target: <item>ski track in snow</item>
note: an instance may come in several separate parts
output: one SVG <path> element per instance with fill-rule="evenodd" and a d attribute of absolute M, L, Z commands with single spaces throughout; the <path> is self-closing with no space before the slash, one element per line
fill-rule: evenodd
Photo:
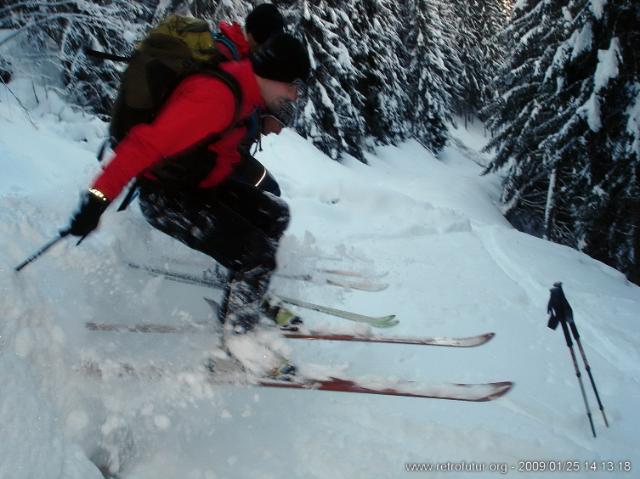
<path fill-rule="evenodd" d="M 510 258 L 504 245 L 508 237 L 522 234 L 511 230 L 499 229 L 495 227 L 488 227 L 475 229 L 478 235 L 490 256 L 502 270 L 527 296 L 531 304 L 543 304 L 548 297 L 548 289 L 537 280 L 534 275 Z M 574 315 L 579 326 L 579 330 L 593 338 L 597 346 L 596 351 L 606 357 L 611 362 L 621 367 L 632 358 L 640 359 L 640 355 L 636 348 L 621 348 L 615 345 L 604 335 L 598 333 L 598 328 L 594 328 L 592 325 L 596 319 L 590 311 L 583 306 L 584 302 L 574 303 Z M 613 324 L 611 328 L 617 328 Z"/>
<path fill-rule="evenodd" d="M 501 245 L 499 232 L 495 226 L 474 228 L 474 231 L 489 255 L 495 263 L 520 289 L 529 299 L 531 303 L 539 302 L 541 296 L 545 296 L 548 289 L 535 280 L 525 269 L 521 267 L 504 252 L 504 245 Z"/>
<path fill-rule="evenodd" d="M 197 368 L 208 355 L 220 354 L 219 336 L 93 333 L 83 328 L 85 322 L 190 324 L 214 319 L 202 297 L 221 294 L 210 289 L 170 282 L 127 267 L 125 259 L 199 274 L 213 262 L 147 226 L 135 204 L 124 213 L 106 212 L 99 231 L 78 247 L 65 240 L 17 276 L 11 268 L 64 227 L 81 191 L 99 168 L 93 156 L 105 128 L 99 121 L 74 113 L 54 96 L 38 105 L 29 101 L 31 84 L 11 84 L 29 107 L 37 131 L 0 85 L 0 194 L 0 227 L 4 254 L 0 258 L 0 385 L 0 479 L 101 478 L 93 462 L 121 470 L 120 479 L 175 478 L 314 478 L 405 477 L 404 462 L 502 462 L 517 466 L 518 459 L 639 460 L 637 403 L 640 398 L 640 361 L 637 313 L 640 309 L 640 288 L 627 283 L 622 275 L 576 251 L 513 231 L 498 211 L 499 177 L 478 175 L 488 156 L 477 153 L 486 140 L 476 130 L 451 129 L 455 141 L 437 159 L 414 142 L 378 149 L 367 167 L 350 158 L 337 165 L 289 130 L 264 140 L 261 158 L 276 176 L 292 209 L 292 221 L 279 249 L 279 270 L 293 275 L 320 268 L 351 269 L 382 277 L 390 288 L 378 293 L 357 292 L 275 277 L 271 287 L 284 295 L 368 314 L 396 313 L 401 322 L 388 334 L 463 336 L 493 330 L 498 335 L 487 345 L 469 350 L 386 345 L 293 342 L 274 336 L 267 340 L 307 369 L 325 373 L 414 379 L 434 383 L 515 380 L 513 393 L 493 403 L 473 404 L 301 391 L 274 391 L 211 385 Z M 578 386 L 561 333 L 546 329 L 547 290 L 555 280 L 564 282 L 612 427 L 605 430 L 585 376 L 599 439 L 591 439 Z M 113 376 L 101 381 L 78 371 L 83 362 L 97 361 L 114 371 L 122 363 L 179 372 L 175 377 L 152 381 Z M 301 311 L 311 326 L 363 329 L 314 312 Z M 442 472 L 431 477 L 495 477 L 477 473 Z M 584 470 L 573 477 L 596 477 Z"/>

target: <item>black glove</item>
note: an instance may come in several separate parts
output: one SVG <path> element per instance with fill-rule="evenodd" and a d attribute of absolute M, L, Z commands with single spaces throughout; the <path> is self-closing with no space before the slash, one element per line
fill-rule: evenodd
<path fill-rule="evenodd" d="M 72 235 L 84 237 L 93 231 L 98 226 L 100 217 L 110 204 L 110 202 L 103 194 L 96 190 L 92 189 L 81 195 L 81 201 L 78 209 L 73 215 L 67 232 Z"/>

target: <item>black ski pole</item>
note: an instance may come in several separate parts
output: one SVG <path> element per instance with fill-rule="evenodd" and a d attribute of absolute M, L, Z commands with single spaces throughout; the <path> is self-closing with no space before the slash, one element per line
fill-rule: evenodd
<path fill-rule="evenodd" d="M 559 289 L 560 300 L 565 302 L 568 307 L 568 314 L 566 314 L 566 321 L 573 335 L 573 337 L 578 346 L 583 361 L 591 383 L 593 390 L 597 400 L 599 408 L 602 414 L 605 425 L 609 428 L 609 425 L 604 408 L 600 398 L 599 393 L 594 380 L 590 365 L 580 339 L 580 335 L 574 320 L 572 310 L 563 292 L 561 283 L 557 283 L 553 285 Z"/>
<path fill-rule="evenodd" d="M 603 417 L 604 423 L 608 429 L 609 425 L 605 412 L 604 407 L 601 401 L 598 390 L 595 383 L 592 373 L 591 368 L 588 362 L 582 345 L 578 335 L 577 334 L 577 329 L 574 329 L 575 325 L 571 323 L 575 336 L 576 343 L 577 343 L 589 377 L 600 409 Z"/>
<path fill-rule="evenodd" d="M 591 429 L 594 437 L 596 437 L 596 433 L 592 417 L 592 415 L 587 398 L 578 364 L 576 356 L 573 347 L 570 334 L 565 321 L 561 320 L 561 324 L 571 355 L 574 366 L 575 371 L 578 379 L 586 410 Z"/>
<path fill-rule="evenodd" d="M 52 247 L 67 236 L 69 235 L 69 230 L 60 231 L 58 236 L 50 241 L 42 247 L 36 252 L 28 258 L 15 268 L 16 273 L 20 271 L 25 267 L 33 262 L 37 259 Z"/>
<path fill-rule="evenodd" d="M 571 355 L 575 371 L 580 387 L 588 418 L 594 438 L 597 437 L 589 405 L 583 383 L 576 356 L 573 348 L 573 344 L 567 323 L 567 317 L 572 317 L 572 311 L 570 306 L 563 293 L 561 283 L 555 283 L 551 290 L 550 299 L 548 305 L 548 312 L 550 315 L 548 327 L 555 330 L 558 324 L 561 324 L 567 345 Z"/>

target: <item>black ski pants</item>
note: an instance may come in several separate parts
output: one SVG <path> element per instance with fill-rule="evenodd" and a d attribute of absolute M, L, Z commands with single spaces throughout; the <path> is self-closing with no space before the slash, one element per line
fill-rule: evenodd
<path fill-rule="evenodd" d="M 139 201 L 143 215 L 151 225 L 194 249 L 205 253 L 234 273 L 244 274 L 257 268 L 268 274 L 276 268 L 276 254 L 279 241 L 288 225 L 290 216 L 287 203 L 274 195 L 242 182 L 231 179 L 214 189 L 201 189 L 193 191 L 176 191 L 166 190 L 150 181 L 141 184 Z"/>
<path fill-rule="evenodd" d="M 281 196 L 281 191 L 277 182 L 271 173 L 254 157 L 247 152 L 243 157 L 242 161 L 236 168 L 232 176 L 233 180 L 248 184 L 279 197 Z"/>

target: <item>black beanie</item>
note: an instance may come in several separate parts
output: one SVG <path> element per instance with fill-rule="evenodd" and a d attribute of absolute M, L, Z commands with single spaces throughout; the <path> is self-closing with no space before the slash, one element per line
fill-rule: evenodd
<path fill-rule="evenodd" d="M 246 32 L 251 34 L 253 38 L 258 44 L 262 44 L 272 35 L 282 32 L 285 26 L 284 19 L 277 8 L 272 4 L 261 4 L 254 8 L 248 15 L 245 22 L 245 28 Z"/>
<path fill-rule="evenodd" d="M 310 62 L 307 50 L 303 43 L 290 34 L 286 33 L 282 33 L 272 37 L 258 49 L 250 55 L 251 62 L 256 75 L 264 78 L 287 83 L 291 83 L 296 80 L 307 81 L 310 73 Z"/>

